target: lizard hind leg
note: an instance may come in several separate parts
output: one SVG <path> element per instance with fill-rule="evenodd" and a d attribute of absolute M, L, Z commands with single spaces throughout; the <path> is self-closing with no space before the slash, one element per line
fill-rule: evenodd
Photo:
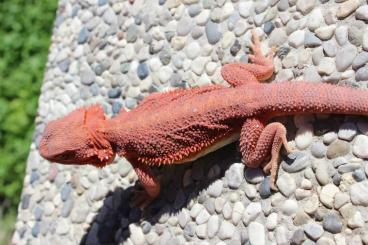
<path fill-rule="evenodd" d="M 139 207 L 142 210 L 146 207 L 159 195 L 160 191 L 160 184 L 156 177 L 154 175 L 151 169 L 146 165 L 142 163 L 140 163 L 136 161 L 131 161 L 133 167 L 139 179 L 142 186 L 143 186 L 144 190 L 137 190 L 133 192 L 134 195 L 131 201 L 131 205 Z"/>
<path fill-rule="evenodd" d="M 248 118 L 242 127 L 240 138 L 240 148 L 244 162 L 247 167 L 259 168 L 271 153 L 271 157 L 269 161 L 263 168 L 264 172 L 271 174 L 270 179 L 270 188 L 277 191 L 275 184 L 278 169 L 280 149 L 283 145 L 288 152 L 290 151 L 286 138 L 286 128 L 280 123 L 276 122 L 265 125 L 261 120 L 254 118 Z"/>

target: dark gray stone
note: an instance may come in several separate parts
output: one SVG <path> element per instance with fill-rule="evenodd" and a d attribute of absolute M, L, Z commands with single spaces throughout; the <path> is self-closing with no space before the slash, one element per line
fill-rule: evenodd
<path fill-rule="evenodd" d="M 33 237 L 38 237 L 38 236 L 40 232 L 40 223 L 38 222 L 36 222 L 34 226 L 32 228 L 31 232 Z"/>
<path fill-rule="evenodd" d="M 235 40 L 235 41 L 231 48 L 230 47 L 230 52 L 233 56 L 237 56 L 236 55 L 239 51 L 241 48 L 241 46 L 238 40 Z"/>
<path fill-rule="evenodd" d="M 82 28 L 79 33 L 78 38 L 78 44 L 83 44 L 87 42 L 89 37 L 89 33 L 90 34 L 87 28 L 86 27 L 82 27 Z"/>
<path fill-rule="evenodd" d="M 269 183 L 270 181 L 268 177 L 267 178 L 263 178 L 265 179 L 260 183 L 258 191 L 259 191 L 260 196 L 264 199 L 270 197 L 272 193 L 271 194 L 270 183 Z"/>
<path fill-rule="evenodd" d="M 26 194 L 25 193 L 22 197 L 21 202 L 21 207 L 22 209 L 26 209 L 28 208 L 31 196 L 32 195 Z"/>
<path fill-rule="evenodd" d="M 121 102 L 117 101 L 114 101 L 112 104 L 112 110 L 113 114 L 118 114 L 122 106 Z"/>
<path fill-rule="evenodd" d="M 146 78 L 149 74 L 149 70 L 147 64 L 144 62 L 143 62 L 139 64 L 137 69 L 137 73 L 138 77 L 142 80 Z"/>
<path fill-rule="evenodd" d="M 107 94 L 109 98 L 116 98 L 120 97 L 121 93 L 121 89 L 119 88 L 111 88 L 113 89 L 109 89 Z"/>
<path fill-rule="evenodd" d="M 40 179 L 40 174 L 37 170 L 33 170 L 31 173 L 30 180 L 30 184 L 33 184 Z"/>
<path fill-rule="evenodd" d="M 366 179 L 366 177 L 364 171 L 361 169 L 356 169 L 353 173 L 353 175 L 354 179 L 358 182 L 360 182 Z"/>
<path fill-rule="evenodd" d="M 275 26 L 273 23 L 274 22 L 268 21 L 264 23 L 264 27 L 263 28 L 265 33 L 268 34 L 269 34 L 274 30 Z"/>

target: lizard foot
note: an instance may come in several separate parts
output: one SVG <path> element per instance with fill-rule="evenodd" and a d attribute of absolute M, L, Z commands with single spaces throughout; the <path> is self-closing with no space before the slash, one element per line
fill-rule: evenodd
<path fill-rule="evenodd" d="M 276 158 L 271 158 L 271 159 L 268 163 L 263 166 L 263 170 L 265 174 L 270 174 L 270 189 L 274 191 L 277 191 L 278 189 L 276 185 L 276 180 L 278 169 L 279 163 L 279 159 L 278 157 Z"/>
<path fill-rule="evenodd" d="M 149 196 L 145 190 L 133 190 L 133 195 L 130 201 L 130 205 L 134 207 L 138 207 L 141 210 L 145 209 L 145 208 L 155 199 L 150 196 Z"/>
<path fill-rule="evenodd" d="M 249 59 L 253 62 L 252 63 L 264 66 L 272 66 L 273 68 L 273 57 L 275 54 L 276 48 L 274 47 L 271 48 L 266 56 L 263 55 L 261 49 L 261 43 L 258 35 L 255 30 L 256 29 L 252 29 L 252 34 L 253 40 L 251 44 L 250 43 L 250 47 L 253 53 L 253 55 L 249 55 Z"/>

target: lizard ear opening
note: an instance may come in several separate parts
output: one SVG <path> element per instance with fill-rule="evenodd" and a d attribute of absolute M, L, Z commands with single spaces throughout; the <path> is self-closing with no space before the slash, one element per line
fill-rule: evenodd
<path fill-rule="evenodd" d="M 110 142 L 106 138 L 104 134 L 104 129 L 107 123 L 102 106 L 97 105 L 93 105 L 85 109 L 84 124 L 87 127 L 91 141 L 93 146 L 91 150 L 91 155 L 95 155 L 91 163 L 97 167 L 102 167 L 112 162 L 115 157 L 115 153 L 113 148 Z"/>

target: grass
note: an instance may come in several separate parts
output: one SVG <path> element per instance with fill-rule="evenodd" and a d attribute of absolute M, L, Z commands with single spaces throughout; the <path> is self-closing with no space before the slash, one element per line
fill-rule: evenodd
<path fill-rule="evenodd" d="M 20 197 L 25 171 L 26 162 L 34 128 L 34 121 L 37 108 L 37 104 L 43 77 L 57 5 L 57 0 L 46 0 L 42 1 L 30 0 L 1 0 L 0 5 L 0 109 L 0 214 L 0 240 L 7 244 L 11 235 L 15 220 L 17 207 Z"/>

